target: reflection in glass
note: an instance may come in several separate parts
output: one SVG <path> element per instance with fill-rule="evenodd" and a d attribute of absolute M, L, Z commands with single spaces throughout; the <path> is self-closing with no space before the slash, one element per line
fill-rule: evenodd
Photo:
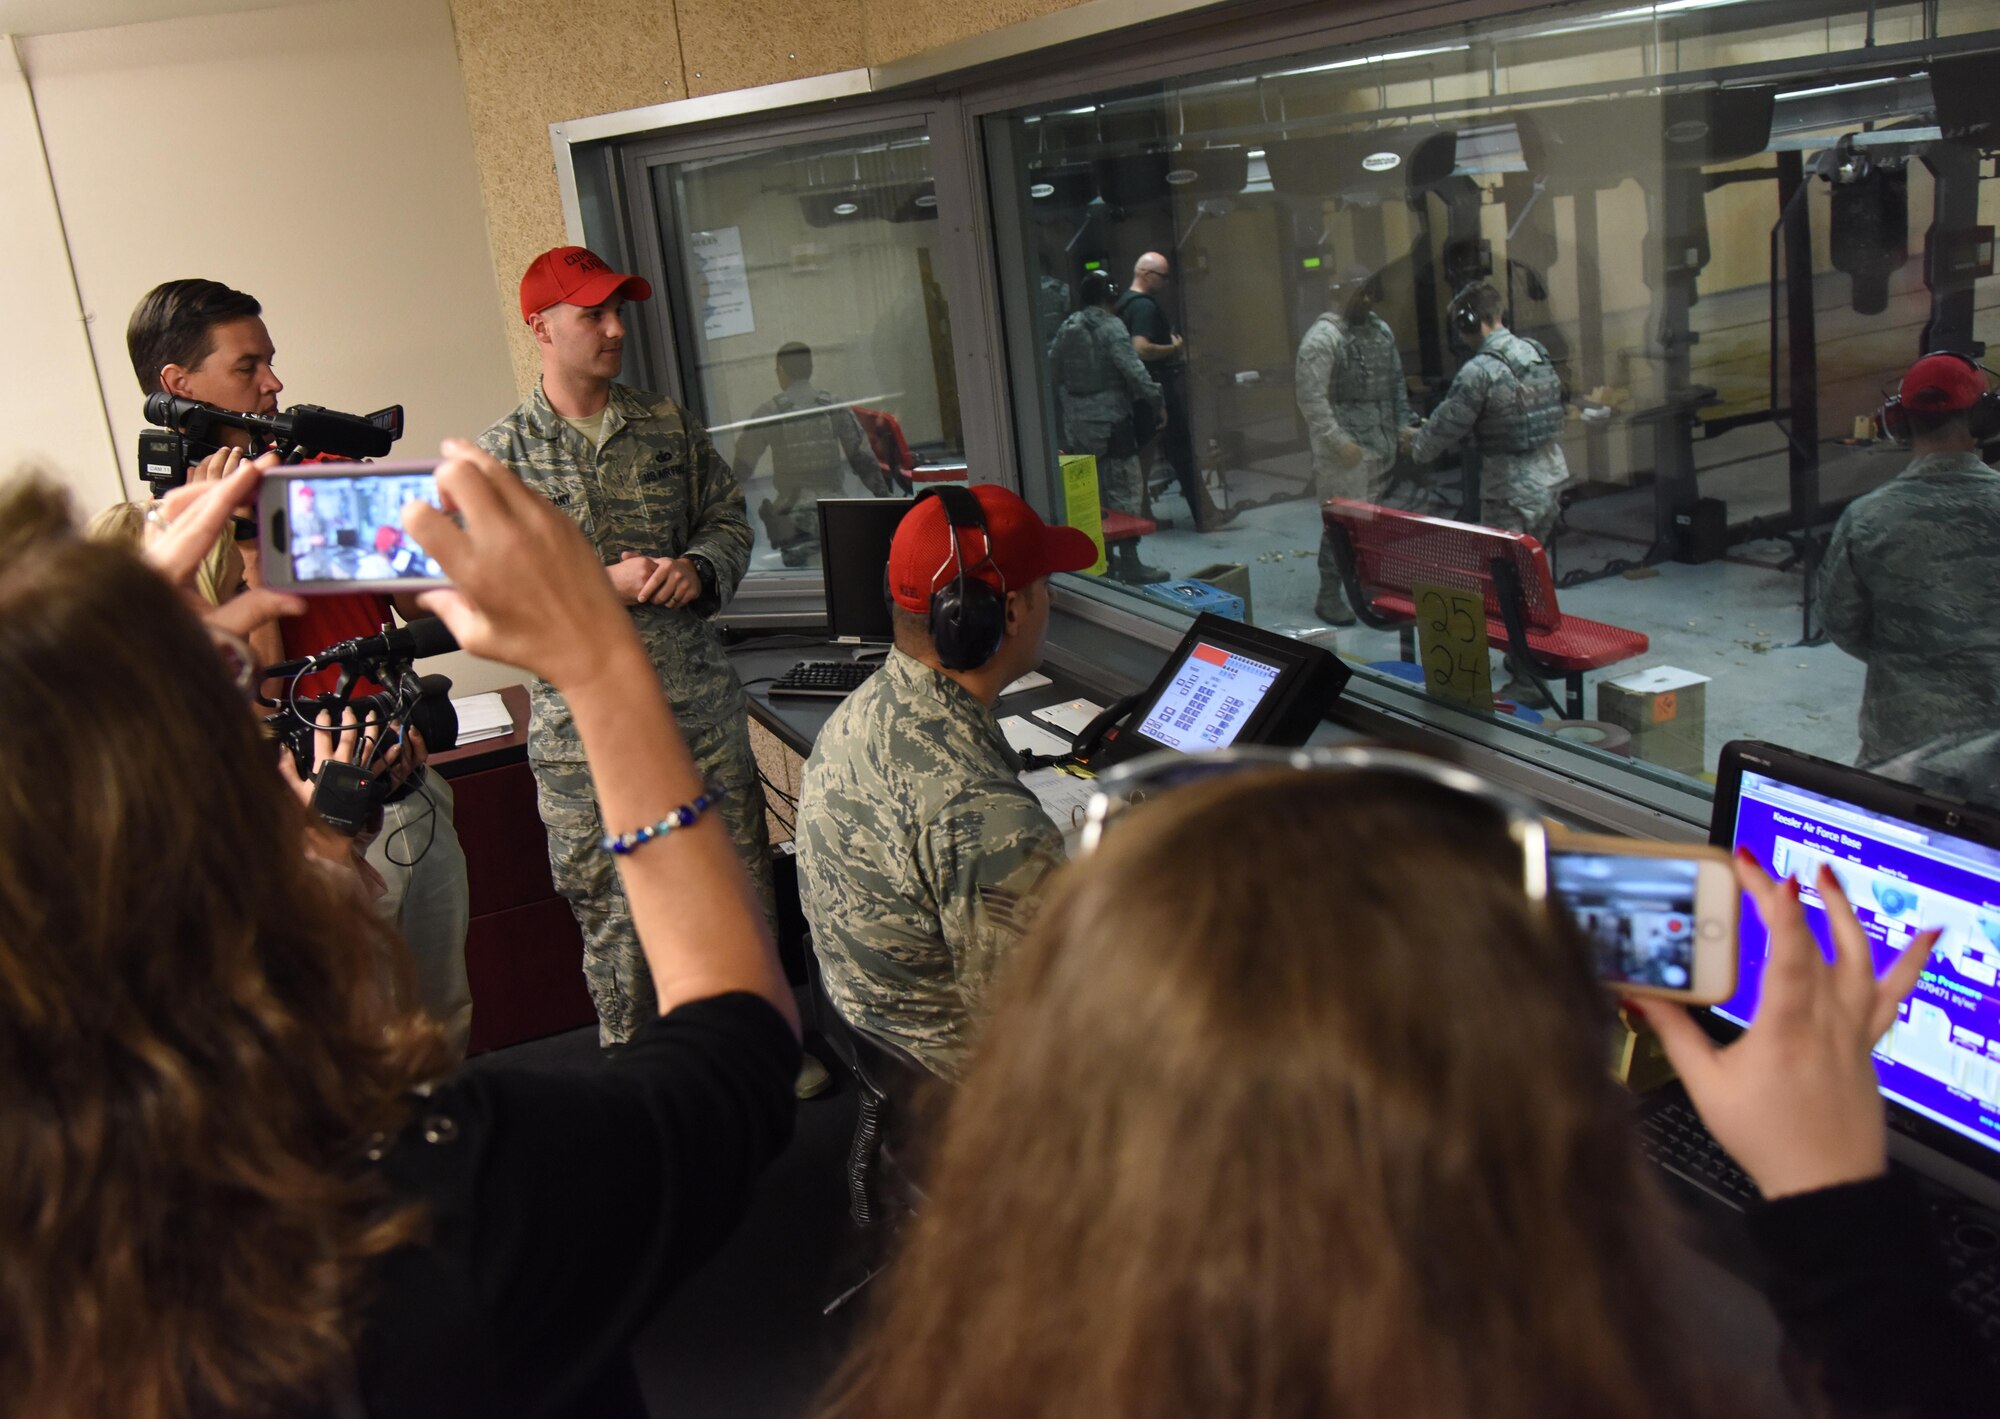
<path fill-rule="evenodd" d="M 1103 594 L 1187 606 L 1190 580 L 1238 599 L 1257 623 L 1331 641 L 1383 681 L 1422 685 L 1417 589 L 1438 584 L 1482 598 L 1502 722 L 1700 776 L 1728 737 L 1767 737 L 1838 760 L 1854 760 L 1865 662 L 1827 641 L 1817 606 L 1828 542 L 1848 505 L 1901 475 L 1910 457 L 1882 435 L 1875 415 L 1908 366 L 1932 349 L 1979 355 L 2000 326 L 1992 241 L 2000 210 L 1997 14 L 1989 7 L 1680 0 L 1472 25 L 1040 104 L 988 118 L 985 130 L 1021 446 L 1075 510 L 1057 455 L 1099 452 L 1075 425 L 1056 337 L 1084 306 L 1084 281 L 1104 277 L 1168 416 L 1156 434 L 1132 411 L 1142 473 L 1138 511 L 1106 529 L 1134 540 L 1157 583 L 1107 567 Z M 1965 694 L 1964 729 L 1999 731 L 2000 684 Z M 1344 535 L 1322 537 L 1326 498 L 1350 504 Z M 1455 300 L 1479 282 L 1494 298 L 1483 316 Z M 2000 605 L 1950 611 L 1992 624 Z"/>
<path fill-rule="evenodd" d="M 897 131 L 832 143 L 806 143 L 656 168 L 655 186 L 672 265 L 677 259 L 691 399 L 744 488 L 756 537 L 753 570 L 818 565 L 818 498 L 886 493 L 937 477 L 963 477 L 963 442 L 951 358 L 950 318 L 934 264 L 940 229 L 928 138 L 920 131 Z"/>

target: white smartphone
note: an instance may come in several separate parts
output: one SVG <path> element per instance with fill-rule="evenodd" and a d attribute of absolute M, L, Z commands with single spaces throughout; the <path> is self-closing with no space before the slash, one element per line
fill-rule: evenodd
<path fill-rule="evenodd" d="M 363 464 L 329 463 L 284 467 L 267 472 L 261 484 L 257 519 L 262 548 L 262 572 L 267 585 L 294 593 L 417 590 L 449 584 L 440 567 L 402 528 L 402 508 L 417 500 L 441 507 L 436 482 L 437 460 Z"/>
<path fill-rule="evenodd" d="M 1714 1004 L 1735 994 L 1738 950 L 1737 929 L 1740 893 L 1728 854 L 1719 848 L 1560 832 L 1551 834 L 1549 849 L 1551 897 L 1580 928 L 1591 945 L 1599 979 L 1617 993 L 1665 997 L 1691 1004 Z"/>

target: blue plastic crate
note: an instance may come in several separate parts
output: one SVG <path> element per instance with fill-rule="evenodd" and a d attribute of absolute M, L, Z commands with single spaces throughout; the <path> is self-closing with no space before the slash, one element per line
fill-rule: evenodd
<path fill-rule="evenodd" d="M 1243 598 L 1203 582 L 1186 578 L 1148 584 L 1143 587 L 1143 594 L 1157 602 L 1194 615 L 1206 612 L 1241 622 L 1245 620 Z"/>

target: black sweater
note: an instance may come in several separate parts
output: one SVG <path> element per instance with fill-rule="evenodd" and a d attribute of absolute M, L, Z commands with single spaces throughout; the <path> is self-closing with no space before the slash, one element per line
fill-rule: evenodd
<path fill-rule="evenodd" d="M 622 1414 L 638 1400 L 625 1350 L 674 1285 L 699 1266 L 740 1221 L 757 1178 L 790 1140 L 799 1047 L 777 1011 L 755 995 L 735 994 L 687 1004 L 648 1024 L 602 1068 L 569 1074 L 493 1066 L 460 1072 L 425 1100 L 382 1164 L 400 1193 L 428 1201 L 433 1219 L 429 1243 L 388 1257 L 359 1343 L 358 1390 L 369 1419 Z"/>

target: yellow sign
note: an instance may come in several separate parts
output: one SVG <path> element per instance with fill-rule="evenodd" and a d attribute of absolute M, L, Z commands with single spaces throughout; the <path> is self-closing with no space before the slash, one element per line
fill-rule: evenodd
<path fill-rule="evenodd" d="M 1475 710 L 1491 710 L 1493 699 L 1484 602 L 1480 593 L 1442 585 L 1413 583 L 1412 590 L 1416 608 L 1419 654 L 1428 693 Z"/>
<path fill-rule="evenodd" d="M 1095 457 L 1090 455 L 1063 455 L 1060 460 L 1063 495 L 1064 521 L 1069 525 L 1085 532 L 1096 546 L 1098 555 L 1095 563 L 1085 570 L 1086 574 L 1102 575 L 1107 567 L 1102 527 L 1099 482 Z"/>

